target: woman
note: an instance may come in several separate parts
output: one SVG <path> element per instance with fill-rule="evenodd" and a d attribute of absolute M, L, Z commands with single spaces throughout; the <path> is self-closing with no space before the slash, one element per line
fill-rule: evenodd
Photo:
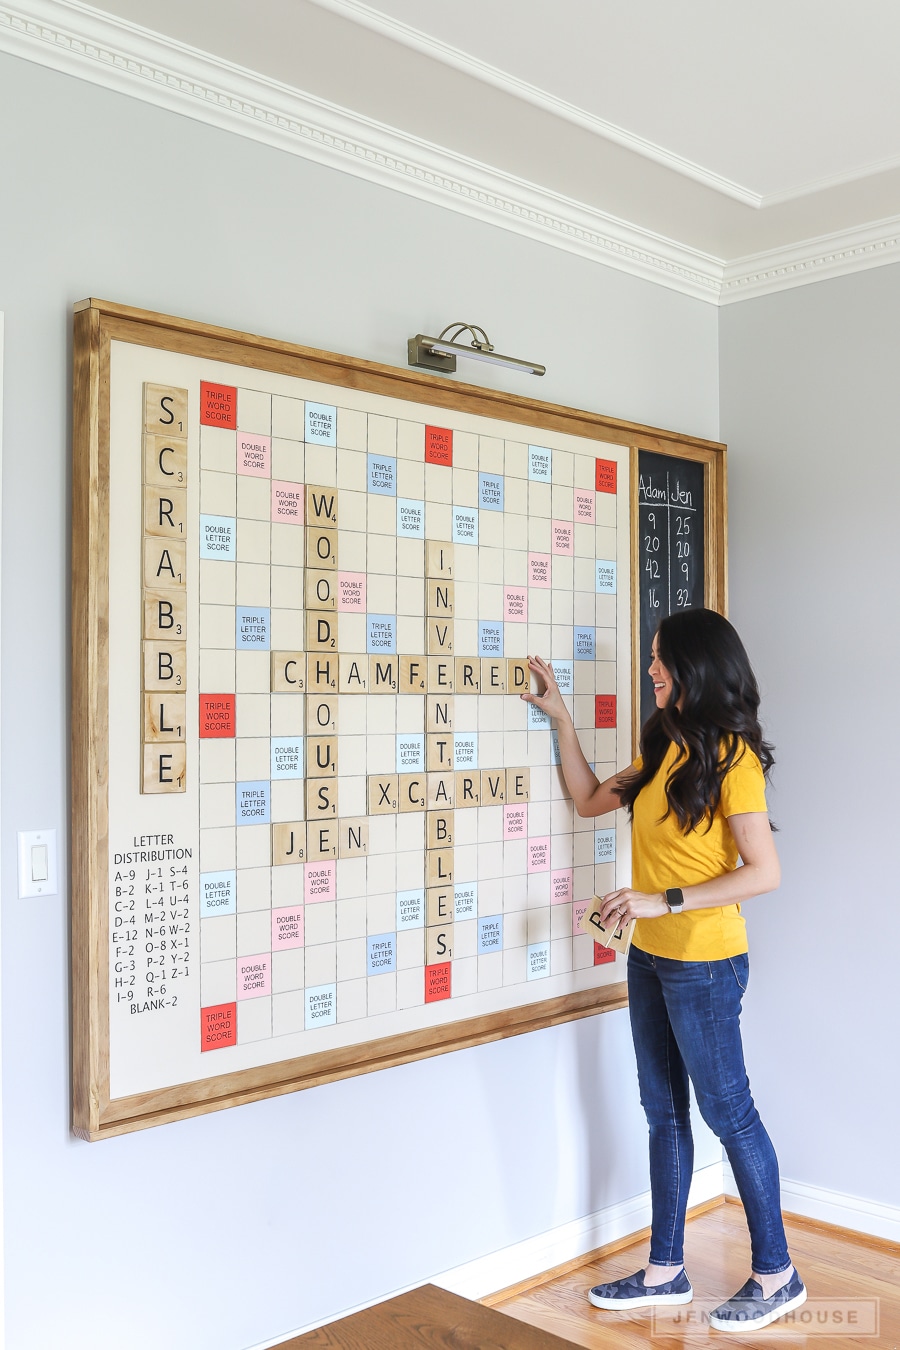
<path fill-rule="evenodd" d="M 774 762 L 758 721 L 759 691 L 744 648 L 733 626 L 714 611 L 695 608 L 664 619 L 653 642 L 650 668 L 657 708 L 641 730 L 641 756 L 626 770 L 600 783 L 586 761 L 549 663 L 535 656 L 529 667 L 544 682 L 543 694 L 522 696 L 556 720 L 562 771 L 580 816 L 604 815 L 624 805 L 632 816 L 633 885 L 602 897 L 600 921 L 618 926 L 636 920 L 628 964 L 629 1004 L 641 1099 L 649 1123 L 652 1220 L 649 1264 L 637 1274 L 594 1287 L 588 1297 L 595 1306 L 611 1309 L 690 1302 L 693 1291 L 683 1265 L 683 1231 L 694 1157 L 689 1114 L 689 1079 L 693 1084 L 701 1114 L 725 1147 L 744 1207 L 751 1236 L 752 1274 L 737 1294 L 710 1314 L 711 1326 L 736 1332 L 766 1326 L 805 1301 L 807 1292 L 789 1257 L 781 1215 L 777 1157 L 752 1100 L 744 1065 L 739 1025 L 740 1003 L 748 978 L 747 940 L 739 903 L 779 886 L 780 869 L 766 806 L 765 777 Z"/>

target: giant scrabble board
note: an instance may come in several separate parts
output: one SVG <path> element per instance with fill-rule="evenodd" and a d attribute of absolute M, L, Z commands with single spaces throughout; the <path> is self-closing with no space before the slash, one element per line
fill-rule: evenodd
<path fill-rule="evenodd" d="M 629 877 L 629 834 L 623 817 L 578 820 L 563 785 L 554 732 L 541 712 L 523 701 L 530 652 L 550 657 L 587 757 L 601 778 L 631 758 L 629 452 L 598 419 L 542 417 L 540 405 L 399 372 L 91 303 L 76 315 L 75 849 L 76 1130 L 90 1139 L 620 1005 L 622 962 L 578 931 L 585 905 Z"/>

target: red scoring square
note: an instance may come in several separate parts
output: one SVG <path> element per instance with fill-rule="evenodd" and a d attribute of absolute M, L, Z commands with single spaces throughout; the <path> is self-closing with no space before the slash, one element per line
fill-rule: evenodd
<path fill-rule="evenodd" d="M 597 491 L 615 495 L 617 488 L 617 462 L 597 458 L 595 470 L 595 486 Z"/>
<path fill-rule="evenodd" d="M 201 381 L 200 392 L 200 425 L 215 426 L 236 429 L 237 388 Z"/>
<path fill-rule="evenodd" d="M 614 961 L 616 954 L 614 950 L 606 947 L 599 943 L 594 942 L 594 953 L 593 962 L 594 966 L 608 963 Z"/>
<path fill-rule="evenodd" d="M 429 426 L 425 427 L 425 463 L 452 466 L 452 456 L 453 434 L 452 430 Z"/>
<path fill-rule="evenodd" d="M 236 1002 L 201 1008 L 201 1052 L 203 1052 L 236 1045 Z"/>
<path fill-rule="evenodd" d="M 200 694 L 199 734 L 200 738 L 235 738 L 235 694 Z"/>
<path fill-rule="evenodd" d="M 616 695 L 595 695 L 595 728 L 616 728 Z"/>
<path fill-rule="evenodd" d="M 445 962 L 425 967 L 425 1002 L 428 1003 L 450 998 L 451 994 L 451 962 Z"/>

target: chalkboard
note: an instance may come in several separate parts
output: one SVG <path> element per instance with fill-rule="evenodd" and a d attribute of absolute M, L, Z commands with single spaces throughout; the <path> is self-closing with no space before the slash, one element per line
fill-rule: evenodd
<path fill-rule="evenodd" d="M 636 585 L 634 594 L 638 610 L 636 668 L 638 727 L 655 710 L 652 683 L 647 672 L 651 659 L 651 642 L 662 618 L 682 610 L 707 605 L 718 607 L 707 581 L 707 462 L 643 450 L 637 454 L 636 514 L 637 538 L 635 552 Z"/>

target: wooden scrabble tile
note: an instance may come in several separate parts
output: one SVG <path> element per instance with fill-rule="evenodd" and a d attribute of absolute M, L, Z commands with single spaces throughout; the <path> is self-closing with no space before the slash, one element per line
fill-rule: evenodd
<path fill-rule="evenodd" d="M 309 822 L 325 818 L 337 818 L 337 800 L 338 794 L 336 781 L 316 778 L 306 780 L 306 817 Z M 307 842 L 309 848 L 312 842 L 309 832 Z"/>
<path fill-rule="evenodd" d="M 184 743 L 152 743 L 143 745 L 141 792 L 147 794 L 179 793 L 186 791 L 186 747 Z"/>
<path fill-rule="evenodd" d="M 331 778 L 337 774 L 337 736 L 327 737 L 307 736 L 306 741 L 306 778 Z"/>
<path fill-rule="evenodd" d="M 480 692 L 481 659 L 477 658 L 457 656 L 455 660 L 455 680 L 456 692 L 460 694 L 476 694 Z"/>
<path fill-rule="evenodd" d="M 369 660 L 369 694 L 385 693 L 396 694 L 398 690 L 398 658 L 394 656 L 380 656 L 370 655 Z"/>
<path fill-rule="evenodd" d="M 451 734 L 438 732 L 426 734 L 426 771 L 431 772 L 450 772 L 453 768 L 453 738 Z"/>
<path fill-rule="evenodd" d="M 429 772 L 426 776 L 426 802 L 428 810 L 439 810 L 452 808 L 454 804 L 455 786 L 455 775 L 451 773 L 443 774 Z"/>
<path fill-rule="evenodd" d="M 443 849 L 426 850 L 425 858 L 426 862 L 426 886 L 450 886 L 453 881 L 454 867 L 453 863 L 454 851 L 451 847 Z"/>
<path fill-rule="evenodd" d="M 440 618 L 452 618 L 454 610 L 454 581 L 429 577 L 426 581 L 426 616 Z"/>
<path fill-rule="evenodd" d="M 424 693 L 426 686 L 427 668 L 425 658 L 421 656 L 399 656 L 399 672 L 398 687 L 400 693 Z"/>
<path fill-rule="evenodd" d="M 143 638 L 148 639 L 184 641 L 186 636 L 187 614 L 187 596 L 186 589 L 172 589 L 161 591 L 145 589 L 143 593 Z"/>
<path fill-rule="evenodd" d="M 451 960 L 453 953 L 453 923 L 440 926 L 427 927 L 425 931 L 426 939 L 426 965 L 433 965 Z"/>
<path fill-rule="evenodd" d="M 392 814 L 397 813 L 399 808 L 399 775 L 370 775 L 368 779 L 368 815 Z"/>
<path fill-rule="evenodd" d="M 507 804 L 526 802 L 530 799 L 530 768 L 524 767 L 522 768 L 507 768 L 506 773 L 506 780 L 505 787 Z"/>
<path fill-rule="evenodd" d="M 452 923 L 454 914 L 454 892 L 452 886 L 442 885 L 426 887 L 426 926 L 430 927 Z"/>
<path fill-rule="evenodd" d="M 143 584 L 146 588 L 159 589 L 182 588 L 186 586 L 186 542 L 182 540 L 164 540 L 145 536 L 143 543 Z"/>
<path fill-rule="evenodd" d="M 322 651 L 336 653 L 338 648 L 337 638 L 338 632 L 337 615 L 331 612 L 307 611 L 305 618 L 305 647 L 308 652 L 318 652 Z"/>
<path fill-rule="evenodd" d="M 308 568 L 305 571 L 305 605 L 308 610 L 327 611 L 335 611 L 337 602 L 337 573 Z"/>
<path fill-rule="evenodd" d="M 187 439 L 171 438 L 161 434 L 145 434 L 143 438 L 143 480 L 145 484 L 153 486 L 185 486 L 187 482 L 187 462 L 188 458 Z"/>
<path fill-rule="evenodd" d="M 455 775 L 455 807 L 460 808 L 478 806 L 480 802 L 481 790 L 481 772 L 477 771 L 457 771 Z"/>
<path fill-rule="evenodd" d="M 452 848 L 454 840 L 454 810 L 428 812 L 426 816 L 426 848 L 431 849 Z"/>
<path fill-rule="evenodd" d="M 180 388 L 145 382 L 143 386 L 143 428 L 145 432 L 166 436 L 170 435 L 181 437 L 187 436 L 188 390 Z"/>
<path fill-rule="evenodd" d="M 426 805 L 426 775 L 419 773 L 408 773 L 399 775 L 398 787 L 399 799 L 399 811 L 403 813 L 424 810 Z"/>
<path fill-rule="evenodd" d="M 332 571 L 337 568 L 338 543 L 338 529 L 310 524 L 306 527 L 305 554 L 307 568 Z"/>
<path fill-rule="evenodd" d="M 509 658 L 507 662 L 506 687 L 508 693 L 519 695 L 530 690 L 530 672 L 527 660 Z"/>
<path fill-rule="evenodd" d="M 486 806 L 503 804 L 505 800 L 506 777 L 505 770 L 481 770 L 481 804 Z"/>
<path fill-rule="evenodd" d="M 303 821 L 272 824 L 272 862 L 274 866 L 298 864 L 307 861 L 306 848 L 306 825 Z"/>
<path fill-rule="evenodd" d="M 145 535 L 168 539 L 183 540 L 187 535 L 187 493 L 185 488 L 158 487 L 145 485 L 143 493 L 143 529 Z"/>
<path fill-rule="evenodd" d="M 454 689 L 454 666 L 452 658 L 437 656 L 427 656 L 427 689 L 430 694 L 452 693 Z"/>
<path fill-rule="evenodd" d="M 633 933 L 634 919 L 623 927 L 615 930 L 610 925 L 604 926 L 600 920 L 600 898 L 594 897 L 593 903 L 586 908 L 579 924 L 580 929 L 602 945 L 624 954 L 628 951 Z"/>
<path fill-rule="evenodd" d="M 316 820 L 307 822 L 307 860 L 311 862 L 335 858 L 338 856 L 339 838 L 339 822 L 335 821 Z"/>
<path fill-rule="evenodd" d="M 368 818 L 364 817 L 357 818 L 342 818 L 338 821 L 339 843 L 339 858 L 362 856 L 368 854 L 369 828 Z"/>
<path fill-rule="evenodd" d="M 332 487 L 307 484 L 306 488 L 305 519 L 307 527 L 320 526 L 330 526 L 334 528 L 338 527 L 338 494 L 336 488 Z"/>
<path fill-rule="evenodd" d="M 160 692 L 143 694 L 143 739 L 144 743 L 181 741 L 185 741 L 186 696 L 182 694 L 172 694 Z"/>
<path fill-rule="evenodd" d="M 339 665 L 339 693 L 367 693 L 368 685 L 369 665 L 367 656 L 347 653 L 341 653 L 338 659 Z"/>
<path fill-rule="evenodd" d="M 454 649 L 454 624 L 452 620 L 430 618 L 426 620 L 426 651 L 429 656 L 442 656 L 451 657 Z M 453 665 L 451 660 L 449 664 L 452 678 Z"/>
<path fill-rule="evenodd" d="M 506 692 L 506 661 L 502 659 L 481 658 L 481 694 L 497 694 Z"/>
<path fill-rule="evenodd" d="M 310 693 L 338 693 L 338 657 L 334 655 L 328 655 L 317 653 L 308 653 L 306 659 L 307 688 Z"/>
<path fill-rule="evenodd" d="M 425 729 L 426 733 L 448 732 L 452 731 L 453 721 L 454 701 L 453 697 L 428 694 L 426 698 L 426 712 Z"/>
<path fill-rule="evenodd" d="M 453 575 L 453 564 L 454 546 L 448 543 L 432 540 L 425 540 L 425 574 L 427 578 L 443 578 L 450 579 Z"/>
<path fill-rule="evenodd" d="M 271 692 L 276 693 L 288 692 L 303 693 L 306 686 L 307 655 L 304 651 L 273 651 L 271 653 Z"/>
<path fill-rule="evenodd" d="M 306 725 L 307 735 L 312 736 L 334 735 L 337 730 L 337 700 L 333 695 L 328 697 L 320 695 L 308 698 L 306 706 Z"/>
<path fill-rule="evenodd" d="M 143 645 L 143 686 L 145 690 L 178 692 L 186 687 L 186 642 L 150 641 L 144 640 Z"/>

